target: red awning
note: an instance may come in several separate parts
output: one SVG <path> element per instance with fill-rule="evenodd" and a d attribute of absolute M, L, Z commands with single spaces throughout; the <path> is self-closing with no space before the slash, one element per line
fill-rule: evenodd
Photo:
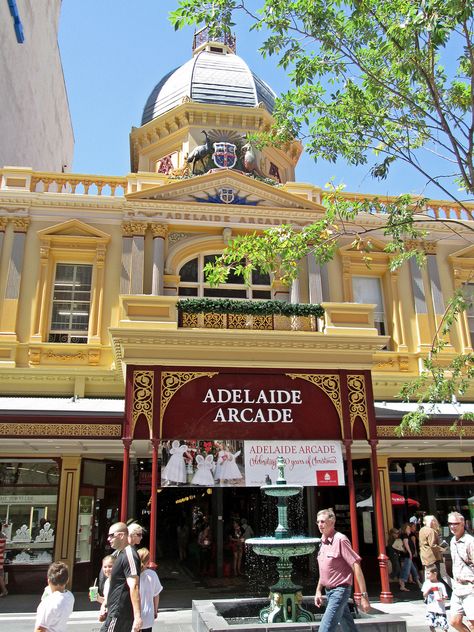
<path fill-rule="evenodd" d="M 405 505 L 406 500 L 408 502 L 408 506 L 417 507 L 421 506 L 420 505 L 420 504 L 417 500 L 410 498 L 405 499 L 405 497 L 399 494 L 395 493 L 392 492 L 391 497 L 392 505 L 396 506 L 400 506 Z"/>

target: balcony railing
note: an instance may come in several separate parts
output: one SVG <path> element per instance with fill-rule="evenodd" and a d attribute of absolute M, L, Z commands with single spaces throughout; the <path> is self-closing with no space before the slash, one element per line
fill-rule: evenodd
<path fill-rule="evenodd" d="M 188 313 L 179 311 L 179 315 L 178 326 L 184 328 L 196 328 L 242 330 L 266 330 L 270 331 L 274 330 L 301 331 L 321 331 L 321 320 L 314 316 L 298 316 L 266 315 L 228 314 L 210 312 L 208 313 Z"/>
<path fill-rule="evenodd" d="M 216 310 L 215 306 L 220 302 L 216 299 L 199 299 L 192 310 L 185 306 L 186 301 L 170 296 L 136 295 L 120 295 L 120 320 L 119 327 L 125 329 L 138 327 L 144 331 L 160 329 L 164 330 L 193 329 L 278 331 L 306 332 L 321 335 L 377 337 L 381 344 L 388 344 L 389 336 L 380 336 L 374 324 L 374 304 L 337 303 L 325 303 L 318 305 L 280 303 L 282 310 L 287 310 L 287 314 L 277 313 L 234 313 L 229 309 Z M 258 308 L 251 304 L 261 304 L 261 311 L 271 312 L 277 301 L 233 301 L 230 303 L 240 303 L 243 311 L 247 303 L 255 312 Z M 205 309 L 207 301 L 210 309 Z"/>

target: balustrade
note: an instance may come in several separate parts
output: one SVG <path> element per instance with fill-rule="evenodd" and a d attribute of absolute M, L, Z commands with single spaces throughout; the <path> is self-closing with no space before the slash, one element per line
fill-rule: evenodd
<path fill-rule="evenodd" d="M 35 172 L 31 178 L 31 184 L 30 191 L 35 192 L 62 193 L 76 195 L 94 195 L 116 197 L 124 195 L 127 189 L 127 179 L 122 177 L 114 177 L 74 174 L 39 173 Z M 121 194 L 117 191 L 121 189 Z"/>

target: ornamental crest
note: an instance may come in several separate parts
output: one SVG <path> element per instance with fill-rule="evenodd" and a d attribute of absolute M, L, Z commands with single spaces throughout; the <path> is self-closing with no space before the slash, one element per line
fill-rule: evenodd
<path fill-rule="evenodd" d="M 228 204 L 232 203 L 233 202 L 235 198 L 235 194 L 233 189 L 229 188 L 223 188 L 218 191 L 218 193 L 219 197 L 222 202 Z"/>
<path fill-rule="evenodd" d="M 213 142 L 214 149 L 214 153 L 212 154 L 212 158 L 215 165 L 219 168 L 233 168 L 237 161 L 236 146 L 235 144 L 226 142 Z"/>

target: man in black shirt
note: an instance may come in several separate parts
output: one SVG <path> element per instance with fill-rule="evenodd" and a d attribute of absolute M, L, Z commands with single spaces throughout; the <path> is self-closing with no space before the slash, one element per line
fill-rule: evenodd
<path fill-rule="evenodd" d="M 108 538 L 110 544 L 118 553 L 111 575 L 106 607 L 107 611 L 107 617 L 99 632 L 139 632 L 142 627 L 139 587 L 140 565 L 139 558 L 134 547 L 130 546 L 128 542 L 128 529 L 125 523 L 119 522 L 110 526 Z"/>

